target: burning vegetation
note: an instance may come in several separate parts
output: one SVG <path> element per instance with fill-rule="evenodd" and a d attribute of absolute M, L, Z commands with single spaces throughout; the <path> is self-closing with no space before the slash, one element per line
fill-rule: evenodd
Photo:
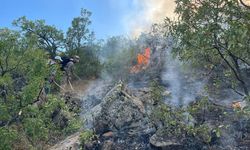
<path fill-rule="evenodd" d="M 147 69 L 148 65 L 149 67 L 150 59 L 150 48 L 146 48 L 143 54 L 138 53 L 140 54 L 137 55 L 137 64 L 131 67 L 130 72 L 131 73 L 137 73 L 143 70 Z"/>

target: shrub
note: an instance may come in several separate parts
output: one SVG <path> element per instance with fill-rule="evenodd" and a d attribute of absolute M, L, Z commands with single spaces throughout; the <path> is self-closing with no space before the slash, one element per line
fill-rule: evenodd
<path fill-rule="evenodd" d="M 98 48 L 98 46 L 85 46 L 87 47 L 80 48 L 73 50 L 69 50 L 68 52 L 70 56 L 77 55 L 81 58 L 80 59 L 79 63 L 76 64 L 75 71 L 78 76 L 86 78 L 93 77 L 98 77 L 100 74 L 102 70 L 102 66 L 100 62 L 97 54 Z"/>
<path fill-rule="evenodd" d="M 93 131 L 87 130 L 83 131 L 80 135 L 80 141 L 82 146 L 83 146 L 87 143 L 92 141 L 95 136 Z"/>
<path fill-rule="evenodd" d="M 6 127 L 0 127 L 0 149 L 3 150 L 11 150 L 12 148 L 12 144 L 14 144 L 14 142 L 17 138 L 17 132 L 14 130 L 10 129 Z"/>
<path fill-rule="evenodd" d="M 30 138 L 31 136 L 32 141 L 45 140 L 47 140 L 49 131 L 48 130 L 46 127 L 46 126 L 43 120 L 39 118 L 26 118 L 24 121 L 23 126 L 24 124 L 24 129 L 26 133 Z"/>
<path fill-rule="evenodd" d="M 65 135 L 71 134 L 77 131 L 83 126 L 83 122 L 78 118 L 71 118 L 73 119 L 69 120 L 69 123 L 67 127 L 63 130 Z"/>
<path fill-rule="evenodd" d="M 160 85 L 159 84 L 157 81 L 152 81 L 150 85 L 151 91 L 150 89 L 151 93 L 151 97 L 155 105 L 156 104 L 160 103 L 162 102 L 164 97 L 163 98 L 164 87 L 163 87 Z"/>

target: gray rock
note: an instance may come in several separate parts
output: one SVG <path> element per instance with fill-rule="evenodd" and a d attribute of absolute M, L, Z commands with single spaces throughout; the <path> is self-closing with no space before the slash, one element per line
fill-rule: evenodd
<path fill-rule="evenodd" d="M 114 143 L 113 142 L 108 140 L 109 141 L 106 141 L 104 142 L 102 147 L 101 150 L 115 150 L 114 145 Z"/>
<path fill-rule="evenodd" d="M 165 138 L 161 137 L 156 134 L 155 134 L 151 137 L 150 138 L 150 143 L 154 146 L 158 148 L 164 148 L 176 146 L 177 147 L 181 146 L 181 143 L 175 139 L 174 138 L 170 139 Z"/>
<path fill-rule="evenodd" d="M 122 84 L 118 84 L 109 92 L 106 95 L 102 101 L 101 105 L 101 111 L 97 115 L 94 120 L 94 128 L 97 134 L 102 135 L 106 133 L 112 133 L 112 136 L 109 136 L 109 140 L 113 140 L 113 146 L 118 149 L 133 149 L 136 147 L 139 149 L 144 149 L 148 147 L 149 139 L 150 135 L 152 135 L 156 130 L 150 120 L 147 114 L 144 104 L 140 99 L 140 97 L 133 96 L 133 91 L 127 92 Z M 102 145 L 106 142 L 106 137 L 101 140 Z"/>
<path fill-rule="evenodd" d="M 81 95 L 79 95 L 76 93 L 68 92 L 64 94 L 63 97 L 65 101 L 65 105 L 66 103 L 69 108 L 69 110 L 73 112 L 78 114 L 79 113 L 80 113 L 81 108 L 82 104 L 82 100 L 80 96 Z"/>

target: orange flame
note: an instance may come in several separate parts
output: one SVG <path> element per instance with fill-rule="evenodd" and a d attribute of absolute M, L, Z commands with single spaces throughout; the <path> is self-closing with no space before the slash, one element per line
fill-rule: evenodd
<path fill-rule="evenodd" d="M 244 109 L 247 105 L 246 101 L 234 101 L 233 103 L 232 101 L 231 107 L 234 109 Z"/>
<path fill-rule="evenodd" d="M 150 50 L 151 52 L 150 48 L 146 48 L 144 52 L 144 54 L 140 54 L 140 52 L 137 56 L 137 64 L 135 66 L 131 67 L 130 72 L 131 73 L 137 73 L 141 71 L 146 69 L 148 67 L 150 60 Z"/>

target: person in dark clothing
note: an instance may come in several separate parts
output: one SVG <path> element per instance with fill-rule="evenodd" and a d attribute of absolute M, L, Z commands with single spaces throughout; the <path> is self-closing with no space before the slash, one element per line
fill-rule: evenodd
<path fill-rule="evenodd" d="M 64 76 L 64 88 L 68 83 L 73 91 L 74 90 L 72 84 L 71 85 L 72 77 L 74 76 L 78 78 L 79 79 L 81 78 L 77 76 L 74 71 L 75 69 L 75 63 L 78 63 L 80 58 L 78 57 L 80 56 L 75 56 L 71 58 L 70 59 L 69 61 L 65 60 L 65 61 L 62 65 L 63 68 L 61 69 L 63 70 L 65 75 Z"/>
<path fill-rule="evenodd" d="M 61 64 L 61 68 L 59 68 L 63 71 L 65 71 L 65 68 L 69 61 L 70 63 L 71 59 L 71 58 L 67 56 L 64 56 L 60 58 L 62 59 L 62 60 L 60 64 Z"/>

